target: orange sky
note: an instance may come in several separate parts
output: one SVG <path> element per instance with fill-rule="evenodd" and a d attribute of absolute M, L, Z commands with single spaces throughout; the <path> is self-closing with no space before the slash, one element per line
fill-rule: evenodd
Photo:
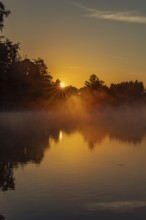
<path fill-rule="evenodd" d="M 14 42 L 20 42 L 21 54 L 26 55 L 31 58 L 35 58 L 40 57 L 44 59 L 54 79 L 58 78 L 63 81 L 68 85 L 71 84 L 78 87 L 82 86 L 92 73 L 97 74 L 99 78 L 105 81 L 108 85 L 112 82 L 118 82 L 126 80 L 143 80 L 146 86 L 146 64 L 145 60 L 146 54 L 146 46 L 145 42 L 146 36 L 146 11 L 144 11 L 146 4 L 141 0 L 137 1 L 133 0 L 133 5 L 130 0 L 117 1 L 115 0 L 91 0 L 88 2 L 85 0 L 43 0 L 37 2 L 33 0 L 5 0 L 6 7 L 12 11 L 5 25 L 5 29 L 3 34 L 10 38 Z"/>

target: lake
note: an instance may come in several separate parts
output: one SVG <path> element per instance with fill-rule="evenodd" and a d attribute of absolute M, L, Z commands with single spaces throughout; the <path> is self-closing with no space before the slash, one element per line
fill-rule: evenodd
<path fill-rule="evenodd" d="M 14 112 L 0 113 L 0 209 L 1 219 L 12 220 L 68 220 L 72 220 L 117 219 L 129 220 L 146 218 L 146 117 L 146 108 L 132 108 L 124 107 L 116 109 L 110 109 L 102 111 L 76 115 L 68 113 L 38 112 Z"/>

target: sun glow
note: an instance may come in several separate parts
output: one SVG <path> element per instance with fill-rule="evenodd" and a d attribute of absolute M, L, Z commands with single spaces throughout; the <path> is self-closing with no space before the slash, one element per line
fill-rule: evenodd
<path fill-rule="evenodd" d="M 64 82 L 60 82 L 60 86 L 61 88 L 65 88 L 65 83 Z"/>

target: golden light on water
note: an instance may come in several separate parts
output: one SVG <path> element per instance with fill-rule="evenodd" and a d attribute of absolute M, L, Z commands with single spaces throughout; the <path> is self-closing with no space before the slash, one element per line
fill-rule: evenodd
<path fill-rule="evenodd" d="M 64 132 L 60 131 L 59 136 L 59 140 L 61 141 L 63 137 L 63 133 Z"/>
<path fill-rule="evenodd" d="M 60 86 L 61 88 L 65 88 L 65 83 L 64 82 L 60 82 Z"/>

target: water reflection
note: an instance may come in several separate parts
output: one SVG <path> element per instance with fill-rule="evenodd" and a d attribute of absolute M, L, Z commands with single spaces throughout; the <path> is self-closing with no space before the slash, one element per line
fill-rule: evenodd
<path fill-rule="evenodd" d="M 0 220 L 4 220 L 6 218 L 4 216 L 0 215 Z"/>
<path fill-rule="evenodd" d="M 131 212 L 136 209 L 141 208 L 146 208 L 146 201 L 114 201 L 114 202 L 98 203 L 90 204 L 86 206 L 88 210 L 93 212 L 94 211 L 100 210 L 101 211 L 106 211 L 104 210 L 108 211 L 121 212 Z"/>
<path fill-rule="evenodd" d="M 15 189 L 14 169 L 19 166 L 29 162 L 37 164 L 40 164 L 43 158 L 46 149 L 50 148 L 51 139 L 57 142 L 61 141 L 63 137 L 63 132 L 69 135 L 76 131 L 80 133 L 88 144 L 89 148 L 92 149 L 103 141 L 108 136 L 111 140 L 115 139 L 119 141 L 135 144 L 140 144 L 144 137 L 146 132 L 146 117 L 145 108 L 137 109 L 130 109 L 127 108 L 123 109 L 109 109 L 105 111 L 93 113 L 89 115 L 87 113 L 86 118 L 78 118 L 78 116 L 70 115 L 63 113 L 30 112 L 20 113 L 1 113 L 0 116 L 0 189 L 3 191 Z"/>

